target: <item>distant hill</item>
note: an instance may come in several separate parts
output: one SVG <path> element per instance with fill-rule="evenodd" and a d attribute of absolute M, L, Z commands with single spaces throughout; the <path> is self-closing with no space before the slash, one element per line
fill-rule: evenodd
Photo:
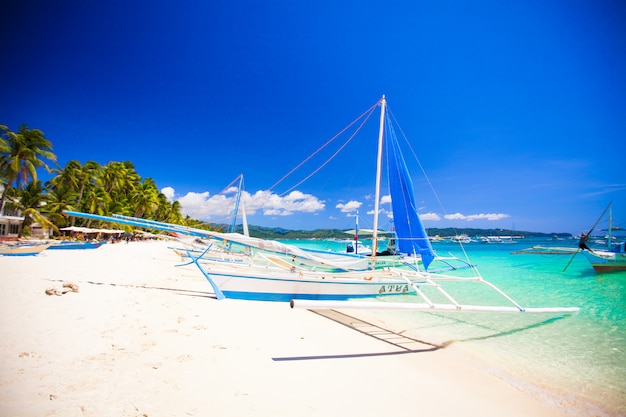
<path fill-rule="evenodd" d="M 340 239 L 350 238 L 350 235 L 339 229 L 296 230 L 292 230 L 281 228 L 271 228 L 259 226 L 249 225 L 248 229 L 251 236 L 264 239 Z M 222 232 L 228 231 L 230 226 L 223 224 L 206 223 L 193 225 L 195 227 Z M 237 225 L 235 229 L 236 233 L 243 233 L 243 229 L 241 225 Z"/>
<path fill-rule="evenodd" d="M 550 237 L 569 238 L 573 235 L 569 233 L 549 233 L 531 232 L 506 229 L 488 229 L 466 228 L 428 228 L 427 232 L 429 236 L 434 236 L 438 235 L 442 237 L 449 237 L 457 235 L 465 234 L 471 237 L 478 236 L 512 236 L 535 237 Z"/>
<path fill-rule="evenodd" d="M 266 239 L 342 239 L 351 238 L 350 235 L 339 229 L 294 230 L 290 230 L 281 228 L 270 228 L 259 226 L 249 226 L 250 235 L 256 237 Z M 571 233 L 544 233 L 502 229 L 453 228 L 428 228 L 427 232 L 429 236 L 449 237 L 462 234 L 466 234 L 471 237 L 478 236 L 512 236 L 535 237 L 548 237 L 571 238 Z M 226 226 L 212 225 L 216 229 L 226 229 Z M 237 226 L 236 231 L 242 234 L 242 226 Z"/>

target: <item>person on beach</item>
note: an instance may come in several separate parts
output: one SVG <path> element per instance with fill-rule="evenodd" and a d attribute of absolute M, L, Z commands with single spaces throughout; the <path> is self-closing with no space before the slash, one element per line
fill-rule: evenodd
<path fill-rule="evenodd" d="M 581 234 L 578 246 L 581 250 L 588 250 L 589 252 L 593 252 L 587 245 L 586 243 L 589 237 L 589 235 L 584 233 L 581 233 Z"/>

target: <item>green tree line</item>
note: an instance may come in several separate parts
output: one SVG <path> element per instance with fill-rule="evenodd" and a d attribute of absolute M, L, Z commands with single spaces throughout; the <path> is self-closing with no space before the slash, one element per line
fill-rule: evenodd
<path fill-rule="evenodd" d="M 171 202 L 158 189 L 153 178 L 141 178 L 130 161 L 117 162 L 111 161 L 104 165 L 94 161 L 88 161 L 83 164 L 76 160 L 71 160 L 63 167 L 56 165 L 57 157 L 53 152 L 52 142 L 46 138 L 42 131 L 23 125 L 15 132 L 0 124 L 0 183 L 3 187 L 0 199 L 0 213 L 8 213 L 19 209 L 24 217 L 23 229 L 27 234 L 31 223 L 36 222 L 58 233 L 60 228 L 68 226 L 92 226 L 92 220 L 69 217 L 64 214 L 64 210 L 79 211 L 103 215 L 120 214 L 177 224 L 187 224 L 181 213 L 181 206 L 177 201 Z M 52 174 L 52 178 L 43 184 L 38 178 L 37 172 L 41 168 Z"/>

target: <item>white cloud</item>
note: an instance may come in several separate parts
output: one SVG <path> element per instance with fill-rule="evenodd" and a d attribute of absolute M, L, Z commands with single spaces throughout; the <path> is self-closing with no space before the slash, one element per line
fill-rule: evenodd
<path fill-rule="evenodd" d="M 293 191 L 286 196 L 282 196 L 266 191 L 257 191 L 253 196 L 244 191 L 244 200 L 247 213 L 253 214 L 258 210 L 262 210 L 264 215 L 288 216 L 298 212 L 314 213 L 323 210 L 325 206 L 324 202 L 312 195 L 303 193 L 299 191 Z"/>
<path fill-rule="evenodd" d="M 268 216 L 287 216 L 300 212 L 315 213 L 325 209 L 325 203 L 312 195 L 294 191 L 285 196 L 280 196 L 267 191 L 258 191 L 253 194 L 243 191 L 241 195 L 241 201 L 248 215 L 252 215 L 259 211 Z M 189 216 L 196 219 L 207 221 L 221 220 L 232 213 L 235 205 L 237 188 L 233 187 L 222 193 L 211 196 L 209 192 L 198 193 L 194 192 L 189 192 L 184 196 L 176 198 L 175 190 L 171 187 L 166 187 L 161 191 L 172 200 L 177 199 L 181 205 L 181 211 L 184 216 Z"/>
<path fill-rule="evenodd" d="M 482 220 L 495 221 L 510 217 L 510 215 L 501 213 L 486 213 L 478 214 L 466 215 L 459 213 L 455 213 L 453 214 L 445 215 L 444 218 L 448 220 L 466 220 L 464 221 Z"/>
<path fill-rule="evenodd" d="M 422 214 L 419 214 L 420 219 L 423 220 L 431 220 L 436 221 L 441 220 L 440 216 L 438 214 L 434 213 L 426 213 Z M 380 215 L 385 216 L 389 219 L 393 219 L 393 213 L 392 211 L 382 208 L 378 211 Z M 374 212 L 375 211 L 371 210 L 366 213 L 369 215 L 374 215 Z"/>
<path fill-rule="evenodd" d="M 234 207 L 234 199 L 232 204 L 225 195 L 219 195 L 211 196 L 209 192 L 198 193 L 194 192 L 189 192 L 185 195 L 177 199 L 181 205 L 181 210 L 183 215 L 188 215 L 192 218 L 206 220 L 217 217 L 222 217 L 231 213 Z"/>
<path fill-rule="evenodd" d="M 241 203 L 248 215 L 253 215 L 259 212 L 265 216 L 277 217 L 290 216 L 299 213 L 308 213 L 317 214 L 325 209 L 325 201 L 319 199 L 313 195 L 295 191 L 283 196 L 261 189 L 253 194 L 243 191 L 241 195 Z M 173 187 L 165 187 L 160 191 L 171 201 L 179 200 L 183 216 L 189 216 L 195 219 L 206 221 L 223 221 L 232 214 L 236 199 L 237 187 L 232 187 L 223 193 L 212 195 L 208 192 L 189 192 L 183 196 L 177 196 Z M 466 221 L 470 222 L 476 220 L 496 221 L 511 217 L 503 213 L 485 213 L 468 215 L 457 212 L 443 216 L 446 220 Z M 361 201 L 352 200 L 345 203 L 339 203 L 334 207 L 351 216 L 364 205 Z M 442 215 L 433 212 L 419 214 L 422 221 L 442 221 Z M 393 213 L 381 206 L 379 215 L 392 219 Z M 390 203 L 390 195 L 381 197 L 381 204 Z M 373 210 L 368 210 L 367 215 L 373 215 Z M 330 219 L 336 219 L 331 215 Z"/>
<path fill-rule="evenodd" d="M 379 208 L 379 215 L 387 218 L 391 220 L 392 218 L 393 220 L 393 212 L 384 208 Z M 374 210 L 370 210 L 365 214 L 372 216 L 374 216 Z"/>
<path fill-rule="evenodd" d="M 336 208 L 340 209 L 342 213 L 351 213 L 357 211 L 362 205 L 362 203 L 354 200 L 344 204 L 340 203 L 336 205 Z"/>
<path fill-rule="evenodd" d="M 441 219 L 441 217 L 436 213 L 429 212 L 429 213 L 420 214 L 419 216 L 421 220 L 436 221 L 442 220 Z"/>
<path fill-rule="evenodd" d="M 161 189 L 161 193 L 165 195 L 169 202 L 176 200 L 175 199 L 175 192 L 174 188 L 170 187 L 163 187 L 165 188 Z"/>

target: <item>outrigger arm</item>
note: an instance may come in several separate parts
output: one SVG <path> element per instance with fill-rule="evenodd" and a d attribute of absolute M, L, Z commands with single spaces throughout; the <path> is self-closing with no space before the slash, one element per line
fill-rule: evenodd
<path fill-rule="evenodd" d="M 579 307 L 552 307 L 530 308 L 499 306 L 490 306 L 442 304 L 434 304 L 403 302 L 360 301 L 333 301 L 295 299 L 290 301 L 291 308 L 320 309 L 343 309 L 356 308 L 360 309 L 403 310 L 428 311 L 473 312 L 498 312 L 521 313 L 574 313 L 579 311 Z"/>

